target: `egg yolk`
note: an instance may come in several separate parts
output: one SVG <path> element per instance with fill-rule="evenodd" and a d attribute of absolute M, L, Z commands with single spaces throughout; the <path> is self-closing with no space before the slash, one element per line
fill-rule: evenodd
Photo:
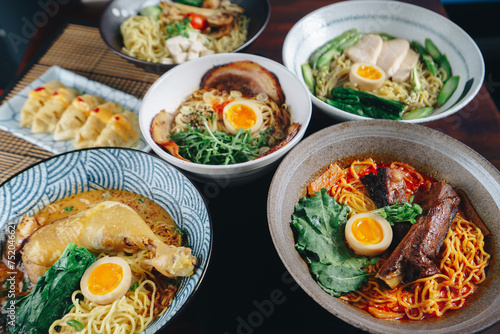
<path fill-rule="evenodd" d="M 357 74 L 362 77 L 367 79 L 374 80 L 380 79 L 383 75 L 377 69 L 371 66 L 365 65 L 360 65 L 357 71 Z"/>
<path fill-rule="evenodd" d="M 243 104 L 236 104 L 232 106 L 227 112 L 226 116 L 231 124 L 235 126 L 238 129 L 242 128 L 246 130 L 250 128 L 255 124 L 257 120 L 257 116 L 251 107 L 249 107 Z"/>
<path fill-rule="evenodd" d="M 353 223 L 351 228 L 353 236 L 360 242 L 364 244 L 370 245 L 374 245 L 380 243 L 383 239 L 383 232 L 382 228 L 379 223 L 375 220 L 371 218 L 367 217 L 363 217 L 358 219 Z"/>
<path fill-rule="evenodd" d="M 121 266 L 117 264 L 113 263 L 105 263 L 96 267 L 89 277 L 88 282 L 88 287 L 90 292 L 95 295 L 104 295 L 115 289 L 119 285 L 123 278 L 123 270 Z"/>

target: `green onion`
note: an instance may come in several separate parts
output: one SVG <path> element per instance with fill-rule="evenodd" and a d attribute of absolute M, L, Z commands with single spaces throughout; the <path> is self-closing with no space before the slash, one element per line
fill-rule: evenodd
<path fill-rule="evenodd" d="M 74 319 L 72 319 L 66 322 L 67 324 L 68 325 L 74 328 L 77 332 L 81 332 L 84 328 L 84 325 L 80 322 Z"/>
<path fill-rule="evenodd" d="M 68 206 L 70 207 L 66 207 L 65 206 L 64 211 L 67 212 L 73 211 L 74 207 L 72 206 Z"/>

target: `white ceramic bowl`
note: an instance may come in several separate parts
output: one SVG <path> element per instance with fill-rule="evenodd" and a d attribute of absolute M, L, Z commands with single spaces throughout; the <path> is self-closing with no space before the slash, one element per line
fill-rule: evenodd
<path fill-rule="evenodd" d="M 185 171 L 187 175 L 197 180 L 205 182 L 216 182 L 222 186 L 243 184 L 260 177 L 274 167 L 285 154 L 300 141 L 306 130 L 310 120 L 312 109 L 310 97 L 306 88 L 295 76 L 282 65 L 272 60 L 254 55 L 236 53 L 238 54 L 217 54 L 200 58 L 178 66 L 164 74 L 152 85 L 146 94 L 141 105 L 139 116 L 140 127 L 144 137 L 155 153 L 168 162 Z M 292 122 L 301 123 L 301 129 L 297 134 L 288 144 L 276 151 L 264 157 L 244 163 L 223 166 L 217 165 L 205 165 L 184 161 L 174 157 L 165 151 L 153 141 L 150 131 L 150 125 L 157 113 L 164 109 L 168 112 L 174 113 L 182 101 L 199 88 L 201 78 L 207 71 L 215 66 L 243 60 L 252 61 L 259 64 L 277 76 L 285 95 L 285 102 L 289 107 Z"/>
<path fill-rule="evenodd" d="M 120 148 L 97 148 L 73 151 L 61 154 L 43 161 L 19 173 L 2 183 L 0 187 L 0 251 L 7 247 L 10 235 L 25 214 L 32 215 L 51 203 L 74 194 L 99 189 L 126 190 L 149 198 L 166 210 L 180 228 L 187 231 L 189 244 L 198 260 L 198 265 L 193 275 L 183 279 L 175 296 L 168 310 L 145 330 L 145 334 L 159 332 L 169 324 L 171 319 L 180 312 L 197 291 L 206 272 L 210 258 L 212 246 L 212 230 L 209 212 L 201 195 L 193 184 L 180 172 L 162 160 L 152 155 L 137 150 Z"/>
<path fill-rule="evenodd" d="M 485 73 L 483 57 L 478 47 L 469 35 L 457 25 L 441 15 L 421 7 L 415 5 L 393 1 L 347 1 L 323 7 L 305 16 L 294 25 L 285 38 L 282 55 L 285 66 L 289 69 L 305 84 L 301 72 L 301 66 L 317 48 L 333 38 L 352 28 L 356 28 L 361 32 L 383 32 L 398 37 L 418 41 L 423 45 L 425 38 L 430 38 L 438 47 L 442 53 L 447 55 L 454 75 L 460 75 L 459 86 L 446 104 L 434 111 L 429 117 L 404 122 L 417 123 L 429 122 L 449 116 L 466 106 L 474 97 L 481 87 Z M 328 115 L 340 121 L 360 120 L 368 118 L 349 113 L 329 105 L 311 94 L 313 104 Z"/>

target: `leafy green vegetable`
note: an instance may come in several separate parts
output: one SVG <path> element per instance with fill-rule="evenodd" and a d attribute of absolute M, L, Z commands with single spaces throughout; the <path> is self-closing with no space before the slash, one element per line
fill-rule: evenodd
<path fill-rule="evenodd" d="M 189 31 L 192 29 L 189 27 L 190 19 L 186 17 L 181 21 L 174 21 L 167 24 L 166 31 L 166 39 L 180 35 L 189 38 Z"/>
<path fill-rule="evenodd" d="M 363 268 L 377 260 L 358 256 L 351 251 L 344 239 L 344 229 L 350 210 L 348 206 L 337 202 L 334 198 L 327 194 L 327 190 L 323 188 L 313 197 L 304 197 L 296 204 L 292 219 L 291 226 L 296 236 L 296 249 L 310 264 L 311 272 L 318 283 L 325 291 L 334 296 L 340 296 L 351 291 L 357 290 L 367 279 L 369 275 Z"/>
<path fill-rule="evenodd" d="M 72 320 L 67 321 L 67 324 L 72 327 L 78 332 L 80 332 L 84 329 L 84 325 L 80 322 L 74 319 L 70 319 Z"/>
<path fill-rule="evenodd" d="M 387 119 L 400 120 L 402 112 L 405 106 L 399 102 L 381 98 L 370 93 L 340 86 L 342 87 L 336 87 L 331 90 L 331 94 L 332 98 L 326 100 L 327 103 L 333 106 L 348 112 L 362 116 L 375 118 L 378 119 Z"/>
<path fill-rule="evenodd" d="M 183 157 L 195 163 L 214 165 L 223 165 L 234 164 L 248 161 L 258 156 L 260 149 L 265 143 L 266 134 L 262 133 L 259 139 L 255 139 L 251 136 L 251 132 L 248 130 L 239 129 L 235 135 L 228 134 L 221 131 L 211 131 L 204 121 L 204 129 L 199 129 L 188 126 L 187 130 L 170 136 L 170 138 L 178 144 L 179 148 L 179 154 Z"/>
<path fill-rule="evenodd" d="M 381 208 L 374 211 L 389 222 L 389 224 L 393 226 L 397 222 L 404 222 L 408 221 L 415 225 L 416 221 L 415 218 L 422 213 L 422 209 L 419 204 L 413 203 L 413 195 L 408 202 L 398 202 L 392 205 Z"/>
<path fill-rule="evenodd" d="M 71 296 L 73 292 L 79 288 L 80 279 L 85 271 L 91 264 L 98 259 L 83 247 L 77 248 L 77 245 L 70 243 L 60 257 L 37 282 L 35 287 L 30 294 L 20 299 L 17 304 L 16 317 L 17 326 L 10 328 L 10 333 L 30 333 L 47 332 L 53 321 L 62 317 L 71 305 Z"/>

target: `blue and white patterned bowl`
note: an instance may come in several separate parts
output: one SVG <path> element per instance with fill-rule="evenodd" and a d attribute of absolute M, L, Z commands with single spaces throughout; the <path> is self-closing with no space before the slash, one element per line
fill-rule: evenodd
<path fill-rule="evenodd" d="M 346 1 L 323 7 L 310 13 L 297 22 L 285 37 L 282 54 L 284 65 L 297 76 L 305 86 L 301 71 L 301 66 L 317 48 L 333 38 L 352 28 L 356 28 L 361 32 L 383 32 L 397 37 L 419 41 L 423 46 L 425 38 L 429 38 L 435 43 L 442 53 L 447 55 L 454 75 L 460 75 L 460 82 L 458 87 L 447 103 L 433 112 L 430 116 L 419 119 L 404 121 L 411 123 L 420 123 L 434 121 L 448 116 L 458 111 L 464 107 L 475 97 L 482 85 L 485 73 L 483 57 L 478 47 L 471 37 L 457 25 L 441 15 L 430 10 L 411 4 L 394 1 Z M 349 113 L 329 105 L 311 94 L 313 104 L 326 114 L 337 120 L 343 121 L 356 120 L 365 120 L 369 118 Z"/>
<path fill-rule="evenodd" d="M 193 295 L 200 285 L 208 266 L 212 245 L 212 229 L 209 213 L 202 197 L 194 185 L 180 172 L 162 160 L 151 155 L 137 150 L 116 148 L 97 148 L 70 152 L 50 158 L 23 171 L 4 182 L 0 187 L 0 250 L 6 247 L 9 236 L 13 235 L 16 226 L 24 214 L 33 215 L 45 206 L 55 201 L 77 193 L 99 189 L 114 189 L 130 191 L 151 199 L 163 207 L 181 228 L 187 231 L 189 242 L 198 261 L 198 266 L 193 275 L 183 280 L 171 305 L 165 314 L 151 324 L 145 333 L 155 333 L 165 326 L 181 309 Z"/>

